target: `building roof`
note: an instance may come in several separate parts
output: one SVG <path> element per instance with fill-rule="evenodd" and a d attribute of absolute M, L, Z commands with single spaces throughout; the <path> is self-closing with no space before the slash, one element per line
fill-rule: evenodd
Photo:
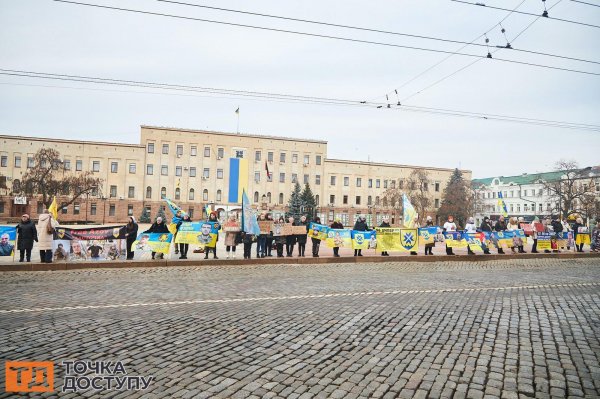
<path fill-rule="evenodd" d="M 434 167 L 420 166 L 397 164 L 389 163 L 385 163 L 365 161 L 344 160 L 338 159 L 326 158 L 324 162 L 344 163 L 349 164 L 369 166 L 382 167 L 406 168 L 411 169 L 421 169 L 443 171 L 447 172 L 449 171 L 451 172 L 455 170 L 454 168 L 444 168 Z M 463 173 L 473 173 L 469 170 L 465 170 L 461 169 L 460 171 Z"/>
<path fill-rule="evenodd" d="M 39 137 L 22 136 L 4 135 L 0 135 L 0 140 L 5 139 L 17 140 L 49 142 L 60 143 L 76 144 L 83 145 L 104 145 L 114 147 L 116 146 L 121 147 L 140 148 L 144 148 L 144 146 L 139 144 L 112 143 L 106 142 L 94 141 L 80 140 L 76 140 L 55 138 Z"/>
<path fill-rule="evenodd" d="M 489 186 L 495 178 L 503 183 L 508 184 L 512 183 L 516 185 L 535 184 L 539 179 L 546 181 L 556 180 L 560 179 L 564 172 L 560 171 L 556 171 L 552 172 L 548 172 L 538 173 L 529 174 L 525 173 L 521 175 L 513 176 L 499 176 L 477 179 L 472 179 L 472 186 L 479 186 L 484 185 Z"/>
<path fill-rule="evenodd" d="M 224 132 L 205 130 L 200 130 L 180 128 L 168 127 L 141 125 L 141 128 L 162 130 L 166 130 L 182 132 L 199 133 L 211 134 L 218 135 L 238 137 L 242 136 L 245 137 L 274 140 L 275 140 L 306 142 L 320 144 L 327 144 L 328 142 L 323 140 L 309 139 L 295 138 L 291 137 L 275 136 L 256 134 L 240 133 Z"/>

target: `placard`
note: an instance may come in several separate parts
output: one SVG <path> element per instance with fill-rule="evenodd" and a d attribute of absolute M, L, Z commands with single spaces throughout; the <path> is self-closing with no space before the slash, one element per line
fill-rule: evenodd
<path fill-rule="evenodd" d="M 263 234 L 268 234 L 272 231 L 273 227 L 273 221 L 267 220 L 263 221 L 259 220 L 258 223 L 260 229 L 260 233 Z"/>

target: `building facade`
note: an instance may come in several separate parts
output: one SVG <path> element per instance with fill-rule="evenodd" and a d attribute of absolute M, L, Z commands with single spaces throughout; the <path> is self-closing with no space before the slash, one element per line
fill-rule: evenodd
<path fill-rule="evenodd" d="M 318 203 L 316 212 L 324 222 L 339 218 L 347 226 L 353 224 L 358 215 L 366 215 L 369 225 L 379 224 L 386 215 L 395 226 L 401 224 L 401 212 L 399 204 L 386 203 L 383 193 L 389 189 L 403 189 L 403 185 L 415 169 L 426 170 L 431 181 L 426 185 L 433 205 L 426 213 L 435 217 L 441 202 L 443 191 L 453 171 L 450 169 L 327 159 L 327 141 L 146 126 L 141 126 L 140 145 L 12 136 L 0 136 L 0 221 L 16 220 L 22 213 L 29 213 L 34 219 L 44 208 L 36 197 L 24 198 L 19 192 L 21 178 L 33 161 L 33 156 L 39 148 L 48 147 L 58 150 L 63 159 L 64 173 L 90 171 L 104 180 L 98 196 L 84 197 L 62 210 L 59 219 L 65 222 L 124 223 L 130 215 L 138 218 L 145 206 L 153 218 L 163 204 L 162 197 L 171 198 L 196 219 L 205 217 L 203 211 L 208 204 L 210 209 L 225 212 L 239 208 L 239 203 L 228 203 L 230 168 L 230 158 L 244 158 L 248 164 L 247 176 L 243 176 L 250 200 L 258 207 L 271 211 L 276 215 L 285 213 L 289 198 L 296 181 L 302 185 L 309 183 Z M 462 171 L 466 180 L 471 180 L 471 171 Z"/>

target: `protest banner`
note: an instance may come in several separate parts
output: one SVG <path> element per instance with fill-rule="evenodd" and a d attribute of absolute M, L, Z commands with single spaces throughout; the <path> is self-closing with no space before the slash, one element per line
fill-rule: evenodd
<path fill-rule="evenodd" d="M 526 236 L 530 236 L 533 235 L 534 231 L 534 230 L 531 225 L 532 224 L 522 222 L 520 224 L 519 222 L 519 227 L 523 230 Z"/>
<path fill-rule="evenodd" d="M 273 222 L 273 236 L 283 236 L 292 235 L 292 225 L 289 223 L 285 223 Z"/>
<path fill-rule="evenodd" d="M 554 234 L 552 233 L 538 233 L 538 243 L 537 248 L 540 250 L 546 250 L 557 249 L 558 247 L 556 238 Z"/>
<path fill-rule="evenodd" d="M 328 227 L 325 225 L 315 223 L 311 222 L 309 225 L 309 230 L 308 234 L 311 238 L 315 238 L 321 240 L 325 240 L 327 237 L 327 233 Z"/>
<path fill-rule="evenodd" d="M 201 222 L 183 222 L 180 226 L 178 233 L 175 239 L 175 243 L 192 244 L 203 248 L 206 247 L 214 247 L 216 244 L 220 227 L 220 222 L 213 222 L 203 221 Z"/>
<path fill-rule="evenodd" d="M 307 234 L 307 230 L 306 226 L 292 226 L 292 234 L 295 235 L 305 235 Z"/>
<path fill-rule="evenodd" d="M 463 248 L 467 247 L 467 241 L 464 236 L 465 233 L 456 231 L 452 231 L 454 232 L 447 232 L 443 233 L 446 245 L 451 248 Z"/>
<path fill-rule="evenodd" d="M 65 261 L 70 262 L 74 262 L 90 260 L 98 261 L 103 260 L 124 260 L 126 256 L 126 230 L 125 226 L 107 226 L 109 227 L 87 228 L 73 228 L 57 227 L 54 232 L 53 239 L 53 260 L 57 262 Z"/>
<path fill-rule="evenodd" d="M 373 231 L 355 231 L 353 230 L 351 234 L 352 240 L 352 249 L 363 249 L 376 248 L 376 233 Z"/>
<path fill-rule="evenodd" d="M 329 248 L 337 247 L 346 248 L 352 248 L 352 234 L 351 236 L 352 231 L 348 229 L 328 229 L 326 243 Z"/>
<path fill-rule="evenodd" d="M 376 248 L 378 252 L 391 251 L 400 251 L 402 247 L 400 240 L 400 228 L 379 228 L 379 227 L 374 230 L 376 231 L 377 247 Z"/>
<path fill-rule="evenodd" d="M 435 242 L 435 234 L 436 236 L 438 230 L 438 226 L 431 226 L 429 227 L 419 228 L 419 245 L 432 244 Z"/>
<path fill-rule="evenodd" d="M 0 226 L 0 256 L 13 256 L 16 249 L 15 247 L 16 241 L 16 227 L 12 226 Z"/>
<path fill-rule="evenodd" d="M 578 228 L 578 231 L 575 240 L 575 244 L 579 245 L 584 244 L 591 245 L 591 237 L 590 232 L 588 227 L 584 226 Z"/>
<path fill-rule="evenodd" d="M 259 219 L 258 223 L 260 231 L 260 234 L 267 234 L 267 235 L 272 231 L 273 221 L 266 220 L 264 221 L 260 221 Z"/>
<path fill-rule="evenodd" d="M 463 236 L 469 247 L 473 252 L 483 253 L 486 247 L 485 240 L 485 235 L 482 233 L 464 233 Z"/>
<path fill-rule="evenodd" d="M 143 253 L 155 252 L 163 254 L 168 254 L 173 237 L 173 235 L 169 233 L 140 233 L 132 245 L 131 250 L 136 252 L 135 253 L 136 258 L 140 257 L 138 253 L 145 254 Z"/>
<path fill-rule="evenodd" d="M 237 232 L 241 231 L 241 224 L 239 221 L 235 220 L 228 220 L 222 225 L 224 233 L 225 232 Z"/>

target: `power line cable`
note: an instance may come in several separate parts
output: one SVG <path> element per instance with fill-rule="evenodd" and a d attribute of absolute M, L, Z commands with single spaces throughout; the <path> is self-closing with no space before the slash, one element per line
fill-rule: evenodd
<path fill-rule="evenodd" d="M 589 5 L 592 6 L 600 7 L 600 4 L 595 4 L 582 1 L 576 0 L 569 0 L 573 2 Z"/>
<path fill-rule="evenodd" d="M 391 109 L 404 111 L 451 116 L 466 118 L 507 122 L 540 126 L 544 126 L 587 131 L 600 131 L 600 125 L 596 125 L 559 121 L 494 114 L 489 114 L 467 111 L 417 106 L 390 107 L 383 103 L 368 103 L 354 100 L 324 97 L 306 96 L 264 92 L 211 88 L 174 84 L 95 77 L 38 72 L 4 69 L 0 69 L 0 75 L 54 80 L 107 85 L 133 87 L 212 94 L 223 96 L 249 98 L 267 101 L 304 103 L 320 105 L 346 106 Z"/>
<path fill-rule="evenodd" d="M 282 29 L 220 21 L 191 17 L 169 14 L 107 6 L 66 0 L 54 0 L 52 1 L 63 3 L 77 5 L 128 12 L 180 19 L 219 24 L 239 27 L 293 34 L 320 38 L 324 38 L 351 42 L 408 49 L 429 52 L 459 55 L 474 58 L 485 58 L 487 57 L 474 54 L 453 52 L 444 50 L 402 45 L 398 44 L 365 40 L 321 34 L 304 32 Z M 494 58 L 494 60 L 518 64 L 568 72 L 600 76 L 600 73 L 572 69 L 546 65 L 506 59 L 500 59 Z"/>
<path fill-rule="evenodd" d="M 536 16 L 541 16 L 547 19 L 570 23 L 585 26 L 596 28 L 600 28 L 599 25 L 590 24 L 577 21 L 570 20 L 558 18 L 547 16 L 547 13 L 542 14 L 538 14 L 526 12 L 518 11 L 513 11 L 516 13 L 525 15 Z M 464 4 L 473 5 L 486 8 L 506 11 L 510 11 L 509 9 L 498 7 L 493 6 L 489 6 L 483 3 L 472 3 L 467 1 L 461 0 L 451 0 L 451 1 Z"/>

